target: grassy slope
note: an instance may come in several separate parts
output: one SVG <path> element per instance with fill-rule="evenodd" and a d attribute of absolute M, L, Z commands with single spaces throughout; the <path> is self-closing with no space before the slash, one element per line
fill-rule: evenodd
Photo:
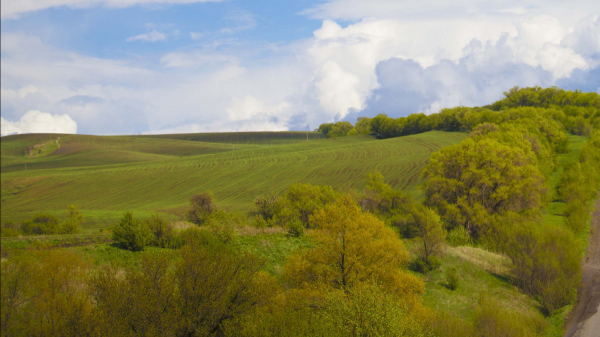
<path fill-rule="evenodd" d="M 186 206 L 191 195 L 200 191 L 212 190 L 220 206 L 232 209 L 248 209 L 256 195 L 269 190 L 282 191 L 295 182 L 332 185 L 343 189 L 362 188 L 366 174 L 377 167 L 394 187 L 413 191 L 419 180 L 420 173 L 430 154 L 444 146 L 457 143 L 467 135 L 460 133 L 430 132 L 425 134 L 382 140 L 377 140 L 369 136 L 356 136 L 280 145 L 236 145 L 236 151 L 231 151 L 228 144 L 208 144 L 219 149 L 227 146 L 227 152 L 182 156 L 167 156 L 176 150 L 182 153 L 182 143 L 195 148 L 200 142 L 140 137 L 97 137 L 91 139 L 79 136 L 61 136 L 63 154 L 55 154 L 37 159 L 36 163 L 52 165 L 53 169 L 29 169 L 2 173 L 2 219 L 19 221 L 40 211 L 50 211 L 61 215 L 67 204 L 77 204 L 89 219 L 106 219 L 113 221 L 121 216 L 123 211 L 133 210 L 141 216 L 156 211 L 176 213 Z M 138 159 L 149 155 L 151 149 L 155 159 L 142 162 L 115 163 L 115 151 L 134 151 Z M 92 146 L 93 150 L 70 151 L 68 148 L 87 145 Z M 14 145 L 7 142 L 7 148 L 17 149 Z M 84 161 L 87 166 L 74 167 Z M 108 165 L 97 165 L 105 160 Z"/>

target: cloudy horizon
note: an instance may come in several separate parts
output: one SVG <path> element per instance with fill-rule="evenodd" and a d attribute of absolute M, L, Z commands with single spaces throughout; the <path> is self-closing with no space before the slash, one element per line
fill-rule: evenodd
<path fill-rule="evenodd" d="M 587 0 L 570 2 L 531 0 L 487 2 L 464 0 L 451 3 L 438 0 L 426 0 L 416 3 L 385 0 L 271 1 L 264 2 L 181 0 L 47 0 L 35 1 L 3 0 L 1 4 L 1 134 L 48 132 L 109 135 L 114 134 L 305 130 L 323 123 L 385 113 L 396 118 L 416 112 L 434 113 L 445 107 L 485 105 L 501 98 L 503 92 L 515 86 L 559 86 L 566 89 L 600 92 L 600 2 Z"/>

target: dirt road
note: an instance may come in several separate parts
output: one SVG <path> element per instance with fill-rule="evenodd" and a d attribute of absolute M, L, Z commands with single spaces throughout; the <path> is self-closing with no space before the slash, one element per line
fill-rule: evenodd
<path fill-rule="evenodd" d="M 578 300 L 571 313 L 570 320 L 570 324 L 565 334 L 565 337 L 600 337 L 600 195 L 596 202 L 595 209 L 593 214 L 588 248 L 582 264 L 582 277 L 580 286 L 578 290 Z"/>

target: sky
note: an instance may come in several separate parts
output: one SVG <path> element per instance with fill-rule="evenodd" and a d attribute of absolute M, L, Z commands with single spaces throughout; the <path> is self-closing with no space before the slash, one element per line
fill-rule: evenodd
<path fill-rule="evenodd" d="M 315 129 L 322 123 L 346 120 L 354 123 L 359 116 L 371 117 L 383 112 L 395 118 L 417 112 L 434 113 L 451 106 L 483 106 L 502 98 L 504 92 L 515 86 L 552 86 L 600 93 L 600 0 L 531 0 L 457 1 L 435 0 L 408 1 L 388 0 L 268 0 L 264 1 L 228 0 L 1 0 L 0 89 L 1 134 L 54 132 L 104 135 L 213 132 L 230 131 L 274 131 Z"/>

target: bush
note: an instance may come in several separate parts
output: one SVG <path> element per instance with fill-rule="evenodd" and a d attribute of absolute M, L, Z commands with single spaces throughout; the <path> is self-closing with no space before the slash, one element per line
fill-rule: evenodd
<path fill-rule="evenodd" d="M 495 337 L 525 337 L 544 336 L 546 329 L 546 323 L 545 319 L 536 313 L 527 314 L 519 312 L 509 311 L 503 308 L 500 304 L 488 299 L 482 297 L 479 301 L 475 314 L 475 328 L 478 336 Z"/>
<path fill-rule="evenodd" d="M 59 234 L 61 231 L 61 227 L 59 221 L 54 215 L 41 213 L 36 215 L 30 220 L 26 221 L 21 225 L 21 229 L 24 235 L 38 235 Z"/>
<path fill-rule="evenodd" d="M 213 213 L 217 211 L 217 207 L 214 201 L 214 199 L 211 192 L 205 192 L 201 193 L 191 196 L 190 202 L 192 207 L 186 214 L 187 219 L 191 222 L 198 225 L 205 225 L 210 221 L 210 217 Z"/>
<path fill-rule="evenodd" d="M 454 247 L 463 246 L 467 246 L 471 244 L 471 238 L 469 232 L 462 226 L 457 226 L 456 228 L 448 232 L 446 240 L 450 245 Z"/>
<path fill-rule="evenodd" d="M 303 223 L 299 219 L 295 219 L 288 223 L 287 226 L 287 236 L 290 237 L 299 237 L 303 236 L 305 231 L 305 227 Z"/>
<path fill-rule="evenodd" d="M 176 235 L 172 244 L 172 248 L 180 248 L 186 245 L 205 246 L 213 247 L 218 246 L 223 244 L 214 234 L 209 231 L 204 229 L 194 228 L 189 228 L 180 232 Z"/>
<path fill-rule="evenodd" d="M 149 229 L 152 235 L 151 241 L 147 244 L 163 248 L 171 248 L 174 244 L 176 234 L 175 229 L 172 223 L 168 222 L 164 219 L 157 215 L 152 215 L 152 217 L 144 222 Z"/>
<path fill-rule="evenodd" d="M 19 226 L 11 221 L 7 221 L 2 224 L 0 230 L 0 236 L 3 237 L 15 237 L 20 235 L 21 233 L 19 229 Z"/>
<path fill-rule="evenodd" d="M 149 244 L 152 240 L 152 233 L 146 224 L 139 220 L 134 218 L 132 212 L 126 212 L 120 222 L 112 228 L 113 239 L 124 248 L 133 251 L 138 251 L 143 250 L 145 246 Z"/>
<path fill-rule="evenodd" d="M 449 289 L 454 291 L 455 290 L 459 287 L 460 283 L 460 278 L 458 274 L 457 269 L 453 267 L 454 268 L 450 268 L 446 269 L 445 274 L 446 285 Z"/>
<path fill-rule="evenodd" d="M 64 234 L 72 234 L 79 233 L 81 225 L 83 222 L 83 216 L 77 207 L 73 205 L 69 205 L 67 209 L 67 220 L 63 223 L 61 231 Z"/>
<path fill-rule="evenodd" d="M 571 303 L 575 298 L 576 290 L 581 274 L 581 270 L 579 249 L 580 245 L 571 231 L 560 228 L 548 229 L 541 233 L 534 232 L 530 229 L 526 228 L 516 232 L 508 247 L 507 255 L 511 258 L 513 264 L 512 271 L 518 286 L 527 293 L 537 298 L 545 311 L 549 314 L 559 308 Z"/>
<path fill-rule="evenodd" d="M 433 256 L 429 256 L 426 260 L 421 259 L 423 258 L 418 257 L 412 260 L 409 265 L 409 269 L 413 271 L 425 274 L 438 268 L 441 266 L 441 262 L 438 257 Z"/>
<path fill-rule="evenodd" d="M 256 197 L 254 201 L 256 209 L 255 212 L 258 217 L 264 220 L 268 221 L 273 218 L 277 210 L 279 197 L 275 192 L 268 192 L 268 193 Z"/>

